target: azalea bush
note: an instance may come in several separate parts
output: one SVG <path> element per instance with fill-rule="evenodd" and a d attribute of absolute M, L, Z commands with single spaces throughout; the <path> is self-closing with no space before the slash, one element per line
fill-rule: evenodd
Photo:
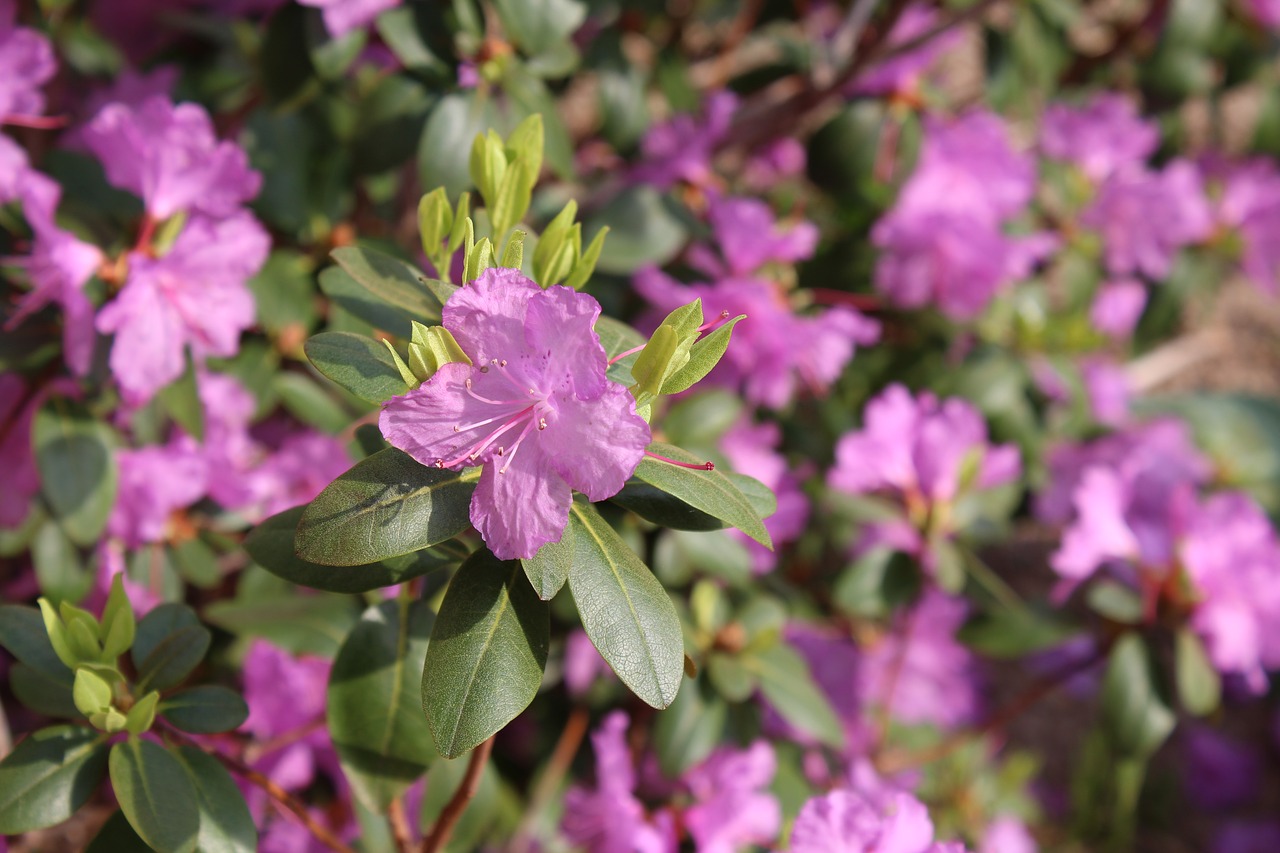
<path fill-rule="evenodd" d="M 618 0 L 0 0 L 0 851 L 741 851 L 928 853 L 1198 849 L 1234 853 L 1280 849 L 1274 672 L 1280 669 L 1280 385 L 1275 380 L 1280 284 L 1280 6 L 1269 0 L 813 0 L 809 3 Z"/>

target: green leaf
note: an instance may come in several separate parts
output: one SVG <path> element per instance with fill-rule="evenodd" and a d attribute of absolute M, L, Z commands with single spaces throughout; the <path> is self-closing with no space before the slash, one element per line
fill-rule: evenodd
<path fill-rule="evenodd" d="M 436 756 L 431 737 L 421 718 L 420 683 L 434 616 L 428 603 L 397 598 L 366 610 L 362 618 L 345 641 L 332 667 L 327 694 L 327 721 L 342 767 L 356 795 L 366 806 L 380 814 L 417 779 Z"/>
<path fill-rule="evenodd" d="M 1121 636 L 1112 649 L 1103 683 L 1102 708 L 1104 725 L 1114 746 L 1122 755 L 1139 758 L 1149 757 L 1165 741 L 1175 726 L 1176 718 L 1166 698 L 1166 692 L 1149 652 L 1139 635 L 1131 632 Z"/>
<path fill-rule="evenodd" d="M 204 407 L 199 398 L 197 381 L 193 361 L 188 357 L 183 375 L 160 390 L 155 397 L 166 414 L 186 432 L 198 441 L 204 441 Z"/>
<path fill-rule="evenodd" d="M 259 324 L 274 336 L 289 330 L 309 331 L 314 325 L 318 315 L 315 287 L 311 259 L 295 250 L 274 250 L 260 272 L 247 282 L 253 293 Z M 203 415 L 203 406 L 198 406 L 196 411 Z M 171 410 L 171 415 L 177 418 L 179 413 Z"/>
<path fill-rule="evenodd" d="M 43 492 L 53 513 L 73 542 L 85 548 L 94 545 L 103 531 L 116 497 L 118 474 L 113 448 L 116 443 L 113 430 L 91 416 L 82 405 L 62 398 L 53 398 L 36 413 L 33 425 L 33 446 Z"/>
<path fill-rule="evenodd" d="M 426 323 L 440 321 L 442 305 L 424 284 L 425 275 L 410 264 L 380 252 L 360 247 L 350 246 L 333 250 L 331 256 L 349 275 L 376 297 L 397 309 L 410 319 Z"/>
<path fill-rule="evenodd" d="M 322 565 L 357 566 L 399 556 L 449 540 L 470 527 L 469 508 L 474 484 L 462 480 L 457 472 L 422 465 L 401 451 L 390 447 L 358 463 L 323 490 L 303 511 L 294 545 L 299 557 Z"/>
<path fill-rule="evenodd" d="M 684 667 L 684 643 L 679 618 L 667 593 L 645 565 L 591 504 L 580 498 L 572 504 L 569 524 L 574 532 L 575 551 L 568 582 L 587 635 L 624 684 L 649 705 L 661 709 L 671 704 L 679 689 Z"/>
<path fill-rule="evenodd" d="M 567 524 L 560 541 L 545 543 L 533 557 L 522 560 L 526 576 L 540 599 L 548 602 L 558 593 L 568 578 L 573 562 L 577 546 L 575 539 L 575 528 Z"/>
<path fill-rule="evenodd" d="M 647 340 L 631 326 L 607 316 L 602 316 L 596 321 L 595 330 L 609 359 L 613 359 L 622 353 L 644 345 Z M 610 380 L 626 385 L 630 383 L 630 369 L 639 354 L 635 353 L 620 360 L 609 367 L 608 374 Z"/>
<path fill-rule="evenodd" d="M 426 654 L 421 685 L 422 705 L 439 751 L 444 758 L 454 758 L 477 746 L 514 719 L 533 700 L 540 684 L 549 646 L 549 610 L 529 586 L 518 561 L 500 561 L 487 551 L 478 551 L 457 571 L 441 605 Z"/>
<path fill-rule="evenodd" d="M 336 567 L 310 562 L 296 555 L 294 545 L 296 529 L 306 507 L 295 507 L 271 517 L 259 524 L 246 538 L 243 544 L 246 551 L 255 562 L 275 575 L 296 584 L 335 593 L 359 593 L 395 585 L 458 562 L 458 556 L 425 549 L 406 555 L 364 565 Z"/>
<path fill-rule="evenodd" d="M 151 691 L 138 701 L 129 710 L 126 716 L 124 727 L 130 734 L 139 735 L 150 730 L 154 722 L 159 696 L 158 691 Z"/>
<path fill-rule="evenodd" d="M 138 668 L 138 690 L 144 690 L 148 688 L 164 690 L 177 686 L 200 664 L 208 650 L 212 640 L 212 634 L 202 625 L 182 627 L 167 636 L 144 658 Z"/>
<path fill-rule="evenodd" d="M 638 481 L 633 481 L 608 500 L 630 510 L 645 519 L 659 526 L 677 530 L 696 531 L 708 531 L 722 529 L 725 525 L 720 519 L 699 510 L 654 486 Z"/>
<path fill-rule="evenodd" d="M 130 824 L 142 839 L 159 853 L 189 853 L 196 849 L 200 820 L 196 789 L 183 766 L 169 751 L 153 742 L 132 736 L 118 743 L 111 749 L 109 762 L 111 782 L 117 799 Z"/>
<path fill-rule="evenodd" d="M 321 291 L 336 305 L 376 329 L 381 330 L 401 338 L 409 338 L 412 322 L 404 314 L 373 295 L 340 267 L 333 266 L 322 270 L 318 279 Z"/>
<path fill-rule="evenodd" d="M 718 363 L 729 345 L 733 327 L 747 315 L 740 315 L 725 323 L 692 345 L 687 363 L 663 382 L 661 394 L 673 394 L 687 389 L 705 377 Z"/>
<path fill-rule="evenodd" d="M 31 543 L 31 557 L 42 594 L 55 603 L 65 601 L 74 602 L 82 600 L 94 583 L 94 575 L 85 569 L 79 552 L 60 524 L 50 520 L 41 525 Z"/>
<path fill-rule="evenodd" d="M 325 433 L 336 434 L 349 425 L 352 418 L 348 411 L 307 375 L 297 372 L 279 372 L 273 378 L 272 387 L 286 410 L 301 422 Z"/>
<path fill-rule="evenodd" d="M 0 763 L 0 835 L 18 834 L 56 825 L 71 817 L 91 796 L 105 773 L 107 762 L 106 736 L 88 728 L 75 726 L 57 726 L 39 730 L 20 741 Z"/>
<path fill-rule="evenodd" d="M 141 839 L 129 824 L 123 812 L 117 809 L 104 824 L 86 849 L 84 853 L 152 853 L 152 849 Z"/>
<path fill-rule="evenodd" d="M 173 726 L 183 731 L 195 734 L 210 734 L 235 730 L 247 720 L 249 709 L 244 699 L 235 691 L 219 685 L 200 685 L 171 693 L 159 704 L 158 713 Z"/>
<path fill-rule="evenodd" d="M 112 704 L 112 692 L 111 685 L 104 679 L 86 667 L 79 667 L 75 673 L 73 685 L 73 700 L 78 710 L 86 716 L 105 709 Z"/>
<path fill-rule="evenodd" d="M 210 623 L 240 636 L 259 637 L 295 654 L 313 654 L 330 658 L 334 656 L 347 632 L 358 618 L 358 612 L 348 597 L 325 594 L 301 596 L 292 591 L 272 596 L 259 596 L 215 602 L 204 609 L 204 616 Z"/>
<path fill-rule="evenodd" d="M 1143 604 L 1140 596 L 1135 590 L 1118 582 L 1110 580 L 1102 580 L 1091 584 L 1086 593 L 1086 600 L 1090 608 L 1102 616 L 1122 624 L 1137 624 L 1143 619 Z"/>
<path fill-rule="evenodd" d="M 233 778 L 218 760 L 198 749 L 184 746 L 170 753 L 182 767 L 195 790 L 199 819 L 197 849 L 202 853 L 252 853 L 257 850 L 258 833 L 244 797 Z"/>
<path fill-rule="evenodd" d="M 1214 667 L 1200 638 L 1184 626 L 1176 633 L 1175 650 L 1175 674 L 1178 694 L 1183 707 L 1195 716 L 1207 716 L 1217 709 L 1221 701 L 1221 677 Z"/>
<path fill-rule="evenodd" d="M 182 629 L 190 627 L 201 627 L 200 621 L 194 610 L 184 604 L 166 603 L 153 608 L 138 622 L 131 656 L 136 669 L 140 669 L 143 661 L 155 651 L 169 636 Z"/>
<path fill-rule="evenodd" d="M 603 251 L 605 240 L 610 230 L 610 226 L 604 225 L 595 234 L 587 248 L 581 254 L 570 273 L 565 281 L 565 285 L 579 291 L 586 285 L 597 266 Z"/>
<path fill-rule="evenodd" d="M 46 716 L 74 718 L 80 715 L 73 702 L 71 673 L 63 666 L 59 672 L 18 663 L 11 668 L 9 675 L 11 688 L 15 697 L 26 707 Z"/>
<path fill-rule="evenodd" d="M 760 517 L 750 501 L 735 484 L 718 471 L 696 470 L 668 464 L 646 456 L 636 469 L 635 477 L 736 528 L 766 547 L 772 548 L 772 543 Z M 670 445 L 654 442 L 647 451 L 682 462 L 697 464 L 703 461 L 686 451 Z"/>
<path fill-rule="evenodd" d="M 470 187 L 469 158 L 472 142 L 476 135 L 497 123 L 496 111 L 491 99 L 476 92 L 446 95 L 437 102 L 424 126 L 418 149 L 418 165 L 421 187 L 443 186 L 450 198 Z"/>
<path fill-rule="evenodd" d="M 631 372 L 636 384 L 632 389 L 638 407 L 644 406 L 655 398 L 662 388 L 668 374 L 678 372 L 688 360 L 687 348 L 690 342 L 682 340 L 675 328 L 665 324 L 658 327 L 631 367 Z"/>
<path fill-rule="evenodd" d="M 759 686 L 759 678 L 747 663 L 736 656 L 715 652 L 708 655 L 705 667 L 708 680 L 718 693 L 730 702 L 739 703 L 747 700 Z"/>
<path fill-rule="evenodd" d="M 705 682 L 702 678 L 684 687 L 664 713 L 657 715 L 654 727 L 654 748 L 662 772 L 670 778 L 676 778 L 708 756 L 718 744 L 726 723 L 728 706 L 716 696 L 709 695 L 705 688 Z"/>
<path fill-rule="evenodd" d="M 407 392 L 408 387 L 383 344 L 365 336 L 347 332 L 327 332 L 311 337 L 304 345 L 304 351 L 311 362 L 320 373 L 347 391 L 368 402 L 379 403 Z"/>
<path fill-rule="evenodd" d="M 813 680 L 807 662 L 793 649 L 784 643 L 780 643 L 765 650 L 743 658 L 743 662 L 758 675 L 761 692 L 787 722 L 834 748 L 842 748 L 845 738 L 843 728 L 825 695 Z"/>
<path fill-rule="evenodd" d="M 550 49 L 576 31 L 586 17 L 586 6 L 578 0 L 497 0 L 495 6 L 505 29 L 528 56 L 536 56 Z"/>
<path fill-rule="evenodd" d="M 73 675 L 52 648 L 41 612 L 34 607 L 12 604 L 0 605 L 0 644 L 19 661 L 31 667 L 53 673 L 64 673 L 69 684 Z"/>
<path fill-rule="evenodd" d="M 127 652 L 132 645 L 136 636 L 137 626 L 134 612 L 123 587 L 123 574 L 119 573 L 112 578 L 107 602 L 103 610 L 101 625 L 104 658 L 109 661 Z"/>
<path fill-rule="evenodd" d="M 997 658 L 1020 658 L 1062 643 L 1074 633 L 1072 626 L 1064 623 L 1059 612 L 1047 608 L 1034 606 L 1021 609 L 1000 608 L 973 617 L 958 632 L 957 639 L 985 655 Z"/>
<path fill-rule="evenodd" d="M 586 221 L 583 232 L 594 236 L 604 226 L 610 227 L 609 252 L 601 255 L 597 267 L 604 272 L 619 274 L 629 274 L 648 264 L 662 266 L 675 257 L 686 242 L 687 234 L 685 227 L 666 207 L 660 194 L 650 186 L 638 185 L 622 192 L 601 210 Z"/>

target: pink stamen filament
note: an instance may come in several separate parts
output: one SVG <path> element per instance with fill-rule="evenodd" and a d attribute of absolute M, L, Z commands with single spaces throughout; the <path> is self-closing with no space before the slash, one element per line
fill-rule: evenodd
<path fill-rule="evenodd" d="M 499 473 L 505 473 L 510 466 L 515 457 L 520 445 L 537 423 L 531 419 L 515 442 L 511 447 L 506 459 L 505 464 L 499 469 Z"/>
<path fill-rule="evenodd" d="M 64 127 L 69 123 L 69 116 L 34 116 L 11 114 L 3 117 L 0 124 L 35 129 L 56 129 Z"/>
<path fill-rule="evenodd" d="M 481 421 L 466 425 L 453 426 L 454 432 L 458 433 L 471 430 L 479 427 L 484 426 L 507 417 L 506 412 Z M 515 416 L 517 417 L 532 411 L 533 406 L 529 406 Z"/>
<path fill-rule="evenodd" d="M 730 311 L 724 309 L 717 318 L 700 326 L 695 330 L 700 334 L 719 326 L 729 318 Z M 622 352 L 608 360 L 607 365 L 612 365 L 632 354 L 642 351 L 647 344 L 642 344 Z"/>
<path fill-rule="evenodd" d="M 484 439 L 460 455 L 450 460 L 437 460 L 436 467 L 441 468 L 449 468 L 467 461 L 472 461 L 482 453 L 497 439 L 517 425 L 530 414 L 532 407 L 518 413 Z"/>
<path fill-rule="evenodd" d="M 607 361 L 607 365 L 612 365 L 632 354 L 642 351 L 647 344 L 642 344 L 620 353 Z"/>
<path fill-rule="evenodd" d="M 522 404 L 528 401 L 520 399 L 502 401 L 494 400 L 483 397 L 473 391 L 471 379 L 465 380 L 465 389 L 467 394 L 477 401 L 493 405 L 505 405 Z"/>
<path fill-rule="evenodd" d="M 696 329 L 697 332 L 702 333 L 717 327 L 727 321 L 730 315 L 729 311 L 726 309 L 721 311 L 719 315 L 716 319 L 703 324 Z"/>
<path fill-rule="evenodd" d="M 679 467 L 696 470 L 702 470 L 711 471 L 715 469 L 714 463 L 710 461 L 699 463 L 690 463 L 682 462 L 657 454 L 645 450 L 645 455 L 651 458 Z"/>

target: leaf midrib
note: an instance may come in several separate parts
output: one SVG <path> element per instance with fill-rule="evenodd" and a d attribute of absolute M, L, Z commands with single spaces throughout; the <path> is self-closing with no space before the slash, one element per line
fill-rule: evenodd
<path fill-rule="evenodd" d="M 510 604 L 511 597 L 509 587 L 515 571 L 523 571 L 517 562 L 516 567 L 503 583 L 498 610 L 491 622 L 488 634 L 475 659 L 475 663 L 459 704 L 459 712 L 456 718 L 449 738 L 450 752 L 456 747 L 458 730 L 460 729 L 470 697 L 477 682 L 477 676 L 483 661 L 497 633 L 498 627 Z"/>

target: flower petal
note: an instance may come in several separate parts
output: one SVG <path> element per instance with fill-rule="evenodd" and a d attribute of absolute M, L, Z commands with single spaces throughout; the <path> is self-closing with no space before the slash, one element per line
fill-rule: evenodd
<path fill-rule="evenodd" d="M 470 517 L 489 549 L 501 560 L 530 558 L 546 543 L 560 540 L 567 524 L 572 495 L 569 485 L 552 470 L 538 445 L 533 441 L 525 441 L 516 455 L 505 460 L 496 458 L 485 466 L 471 503 Z"/>
<path fill-rule="evenodd" d="M 595 501 L 606 499 L 620 491 L 641 460 L 651 437 L 648 424 L 635 413 L 633 397 L 623 387 L 609 382 L 597 399 L 584 401 L 570 395 L 558 395 L 553 398 L 554 412 L 547 417 L 548 427 L 535 436 L 550 466 L 571 486 Z"/>
<path fill-rule="evenodd" d="M 485 271 L 474 281 L 461 288 L 450 297 L 443 309 L 443 323 L 464 351 L 479 365 L 495 359 L 510 358 L 524 353 L 527 347 L 524 330 L 526 309 L 531 298 L 542 291 L 540 287 L 517 270 L 494 268 Z"/>
<path fill-rule="evenodd" d="M 529 301 L 525 321 L 525 333 L 530 355 L 536 358 L 545 354 L 544 376 L 551 382 L 543 382 L 543 392 L 551 393 L 555 388 L 574 392 L 580 398 L 592 398 L 601 393 L 605 385 L 607 355 L 593 327 L 602 310 L 595 299 L 563 286 L 553 286 Z"/>

